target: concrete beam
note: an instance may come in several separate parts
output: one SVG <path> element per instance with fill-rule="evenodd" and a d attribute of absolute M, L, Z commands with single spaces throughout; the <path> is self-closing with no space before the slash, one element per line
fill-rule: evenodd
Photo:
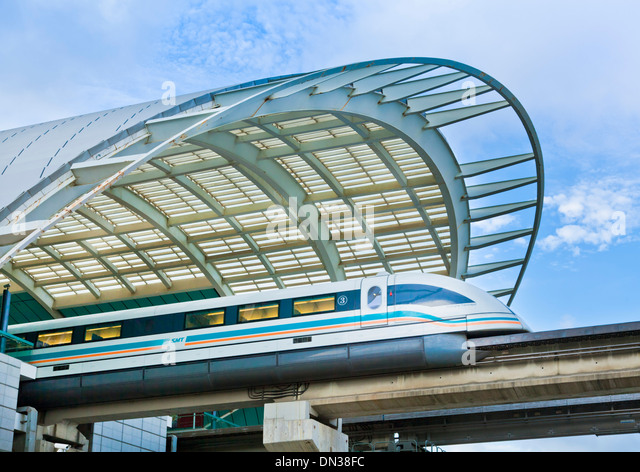
<path fill-rule="evenodd" d="M 35 452 L 56 452 L 60 451 L 69 452 L 89 452 L 89 441 L 79 429 L 77 424 L 65 421 L 54 425 L 44 426 L 39 426 L 37 431 L 35 443 Z"/>
<path fill-rule="evenodd" d="M 569 345 L 552 345 L 544 349 L 544 356 L 532 349 L 510 352 L 508 359 L 503 352 L 471 366 L 418 372 L 395 376 L 384 376 L 368 379 L 347 379 L 339 382 L 339 389 L 332 383 L 312 384 L 299 399 L 309 401 L 312 407 L 323 417 L 344 418 L 383 413 L 387 414 L 506 404 L 527 401 L 547 401 L 595 396 L 634 393 L 640 391 L 640 357 L 634 348 L 599 348 L 596 342 L 592 345 L 575 345 L 581 352 L 567 352 Z"/>
<path fill-rule="evenodd" d="M 618 342 L 584 341 L 580 344 L 562 343 L 511 351 L 508 355 L 501 351 L 473 365 L 456 368 L 411 372 L 400 374 L 311 382 L 306 390 L 298 395 L 299 400 L 306 401 L 320 418 L 349 418 L 383 414 L 415 412 L 479 406 L 502 405 L 527 401 L 545 401 L 640 392 L 640 357 L 637 350 L 640 339 L 636 337 L 621 337 Z M 273 401 L 252 396 L 247 389 L 162 398 L 146 399 L 46 411 L 45 424 L 57 423 L 66 420 L 78 423 L 167 415 L 200 411 L 211 411 L 259 406 Z"/>
<path fill-rule="evenodd" d="M 108 403 L 56 409 L 41 412 L 40 422 L 45 425 L 55 424 L 68 420 L 78 424 L 92 423 L 157 416 L 170 416 L 176 414 L 188 414 L 197 411 L 206 411 L 229 410 L 240 408 L 248 408 L 262 406 L 266 401 L 251 398 L 246 389 L 233 390 L 190 395 L 174 396 Z"/>

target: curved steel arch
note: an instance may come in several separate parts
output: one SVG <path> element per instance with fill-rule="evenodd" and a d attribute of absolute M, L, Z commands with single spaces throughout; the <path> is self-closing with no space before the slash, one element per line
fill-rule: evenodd
<path fill-rule="evenodd" d="M 229 141 L 219 138 L 214 141 L 205 141 L 197 138 L 202 135 L 198 135 L 185 141 L 216 151 L 232 163 L 270 197 L 274 204 L 279 204 L 289 209 L 291 198 L 301 201 L 306 200 L 306 194 L 297 182 L 279 166 L 268 165 L 273 163 L 267 161 L 262 164 L 267 164 L 267 168 L 257 161 L 257 150 L 249 145 L 236 149 L 234 145 L 223 141 Z M 331 241 L 320 239 L 309 239 L 309 241 L 329 272 L 332 281 L 340 281 L 345 279 L 343 271 L 339 271 L 337 251 Z M 299 216 L 295 212 L 289 211 L 290 217 L 297 221 Z"/>
<path fill-rule="evenodd" d="M 401 58 L 359 63 L 348 66 L 321 71 L 304 76 L 296 78 L 286 84 L 276 87 L 273 93 L 266 92 L 253 99 L 259 102 L 259 106 L 251 116 L 259 114 L 266 114 L 269 106 L 276 102 L 272 97 L 278 97 L 277 93 L 294 85 L 298 88 L 290 95 L 301 94 L 306 89 L 314 88 L 324 82 L 313 82 L 336 73 L 345 73 L 351 70 L 356 70 L 369 67 L 390 66 L 401 64 L 420 64 L 442 66 L 458 70 L 487 84 L 494 91 L 501 95 L 515 112 L 521 121 L 530 141 L 536 165 L 537 200 L 536 211 L 527 252 L 521 263 L 522 267 L 515 284 L 508 303 L 511 304 L 520 285 L 533 250 L 540 224 L 542 213 L 542 204 L 544 196 L 544 171 L 541 147 L 535 129 L 529 116 L 524 108 L 514 95 L 502 84 L 489 75 L 473 67 L 457 62 L 443 59 L 431 58 Z M 458 264 L 452 264 L 459 269 L 452 274 L 454 276 L 467 277 L 474 274 L 465 273 Z M 216 121 L 225 123 L 225 112 L 215 117 Z M 455 185 L 455 178 L 449 177 L 444 186 Z M 464 254 L 460 251 L 456 251 L 453 256 Z M 377 86 L 371 90 L 381 89 L 383 85 Z M 450 206 L 457 206 L 451 198 Z M 343 112 L 349 101 L 340 109 Z M 435 166 L 436 172 L 442 168 Z M 470 215 L 466 214 L 465 219 L 469 219 Z M 443 138 L 442 143 L 448 148 Z M 233 115 L 230 109 L 227 113 Z M 456 224 L 455 230 L 460 227 Z M 461 172 L 459 165 L 457 171 Z M 433 129 L 438 130 L 439 126 Z M 457 163 L 453 157 L 453 162 Z M 468 235 L 464 236 L 469 239 Z"/>
<path fill-rule="evenodd" d="M 511 267 L 521 267 L 512 287 L 495 293 L 508 296 L 510 305 L 520 285 L 532 252 L 540 223 L 544 188 L 542 153 L 535 130 L 527 113 L 510 91 L 490 76 L 474 68 L 457 62 L 431 58 L 398 58 L 360 63 L 303 74 L 279 77 L 205 93 L 129 128 L 78 155 L 2 210 L 5 229 L 16 221 L 15 211 L 36 225 L 25 237 L 6 245 L 0 258 L 0 266 L 11 267 L 12 280 L 30 280 L 29 275 L 12 261 L 29 247 L 37 247 L 40 238 L 97 195 L 105 191 L 113 195 L 130 191 L 117 188 L 131 181 L 145 181 L 138 170 L 148 163 L 153 163 L 161 176 L 172 176 L 173 170 L 160 162 L 187 150 L 194 152 L 199 148 L 216 149 L 274 202 L 294 196 L 305 200 L 309 197 L 295 180 L 272 160 L 264 159 L 251 143 L 231 143 L 228 133 L 235 126 L 261 126 L 261 119 L 281 116 L 292 118 L 325 111 L 342 120 L 366 142 L 368 130 L 360 123 L 355 123 L 352 117 L 379 124 L 394 137 L 400 139 L 420 155 L 439 186 L 446 205 L 452 250 L 446 251 L 428 214 L 400 168 L 377 138 L 367 143 L 408 195 L 430 233 L 449 275 L 464 279 Z M 467 120 L 503 108 L 513 109 L 522 124 L 532 148 L 531 154 L 460 165 L 440 130 L 447 125 Z M 470 227 L 473 222 L 534 207 L 533 228 L 472 239 Z M 530 236 L 525 256 L 517 260 L 469 267 L 469 251 L 506 242 L 522 236 Z M 170 219 L 153 218 L 155 222 L 195 260 L 213 286 L 223 293 L 230 293 L 221 276 L 206 260 L 206 256 L 180 235 L 180 228 L 170 228 Z M 461 99 L 459 92 L 437 90 L 466 77 L 472 77 L 487 85 L 478 88 L 478 93 L 496 92 L 505 100 L 466 108 L 454 108 Z M 536 176 L 518 181 L 494 182 L 483 186 L 467 187 L 467 178 L 530 161 L 535 161 Z M 468 201 L 533 183 L 537 185 L 536 200 L 528 202 L 509 202 L 500 206 L 470 210 Z M 337 178 L 310 152 L 285 139 L 291 154 L 298 155 L 318 174 L 347 206 L 354 207 L 354 200 L 344 192 Z M 336 246 L 332 241 L 310 242 L 333 281 L 345 278 Z M 188 171 L 181 169 L 182 176 L 176 181 L 216 212 L 219 208 L 207 201 L 207 195 L 189 183 Z M 268 267 L 268 260 L 250 235 L 243 235 L 244 240 L 260 258 L 279 287 L 283 286 L 276 268 Z M 390 269 L 389 260 L 373 234 L 368 230 L 368 236 L 383 267 Z M 74 260 L 49 250 L 72 272 Z M 51 313 L 56 311 L 44 292 L 40 299 Z M 144 215 L 145 200 L 128 207 Z M 280 138 L 273 128 L 262 126 L 262 130 L 274 139 Z M 110 264 L 108 270 L 121 280 L 128 280 Z M 446 68 L 454 72 L 428 75 L 440 68 Z M 146 259 L 146 265 L 157 273 L 163 272 Z M 171 281 L 165 278 L 162 283 L 170 291 Z M 222 218 L 233 226 L 233 220 L 223 213 Z M 91 280 L 81 280 L 85 286 L 93 287 Z M 149 211 L 158 216 L 160 211 L 149 207 Z M 127 284 L 130 294 L 135 288 Z M 131 247 L 139 256 L 142 251 Z"/>

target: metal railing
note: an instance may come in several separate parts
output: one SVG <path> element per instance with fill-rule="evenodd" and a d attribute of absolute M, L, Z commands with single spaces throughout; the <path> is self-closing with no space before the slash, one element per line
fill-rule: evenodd
<path fill-rule="evenodd" d="M 234 410 L 221 416 L 218 416 L 217 412 L 209 412 L 195 413 L 187 415 L 180 415 L 173 418 L 173 425 L 172 430 L 212 429 L 241 427 L 241 426 L 226 419 L 226 417 L 238 410 Z M 186 424 L 188 419 L 192 419 L 187 426 Z"/>
<path fill-rule="evenodd" d="M 0 330 L 0 346 L 3 346 L 0 350 L 1 353 L 8 354 L 22 350 L 31 349 L 34 347 L 34 344 L 30 342 L 18 337 L 11 334 L 5 331 Z"/>

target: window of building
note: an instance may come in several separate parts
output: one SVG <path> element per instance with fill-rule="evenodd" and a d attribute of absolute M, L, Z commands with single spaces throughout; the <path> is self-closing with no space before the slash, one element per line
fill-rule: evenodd
<path fill-rule="evenodd" d="M 220 325 L 224 324 L 224 310 L 220 310 L 216 311 L 209 311 L 190 313 L 186 314 L 185 328 L 190 329 L 203 328 Z"/>
<path fill-rule="evenodd" d="M 106 325 L 87 328 L 85 332 L 84 342 L 98 341 L 118 338 L 121 336 L 121 332 L 122 324 L 109 324 L 111 325 Z"/>
<path fill-rule="evenodd" d="M 37 340 L 36 347 L 40 348 L 58 346 L 62 345 L 71 344 L 72 340 L 72 332 L 73 332 L 70 328 L 69 330 L 53 332 L 39 334 Z"/>
<path fill-rule="evenodd" d="M 335 295 L 324 295 L 320 296 L 294 300 L 293 311 L 294 316 L 315 314 L 335 311 L 336 301 Z"/>
<path fill-rule="evenodd" d="M 180 331 L 183 329 L 184 321 L 184 317 L 173 314 L 171 315 L 152 316 L 137 319 L 127 320 L 123 328 L 123 337 L 134 337 L 168 333 L 176 331 Z"/>
<path fill-rule="evenodd" d="M 264 303 L 241 306 L 239 309 L 239 314 L 238 319 L 240 323 L 269 319 L 278 318 L 279 306 L 278 302 L 267 302 L 269 303 Z"/>

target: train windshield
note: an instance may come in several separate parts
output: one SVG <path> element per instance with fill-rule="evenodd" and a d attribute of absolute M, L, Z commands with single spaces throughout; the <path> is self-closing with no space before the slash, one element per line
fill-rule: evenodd
<path fill-rule="evenodd" d="M 414 284 L 404 284 L 395 286 L 392 293 L 395 298 L 395 305 L 407 304 L 428 306 L 433 307 L 458 304 L 473 303 L 472 300 L 456 292 L 439 287 Z"/>

